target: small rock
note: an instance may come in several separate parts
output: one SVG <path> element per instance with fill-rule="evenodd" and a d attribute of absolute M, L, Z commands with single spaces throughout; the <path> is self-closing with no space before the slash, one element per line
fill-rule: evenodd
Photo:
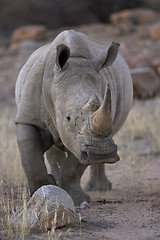
<path fill-rule="evenodd" d="M 38 230 L 43 231 L 47 231 L 48 229 L 61 227 L 70 223 L 76 220 L 75 206 L 72 199 L 69 194 L 62 189 L 56 186 L 52 185 L 46 185 L 48 186 L 43 186 L 36 191 L 26 205 L 20 212 L 16 213 L 11 217 L 10 222 L 13 227 L 14 228 L 23 230 L 28 231 Z"/>
<path fill-rule="evenodd" d="M 157 74 L 160 76 L 160 57 L 154 57 L 156 58 L 152 59 L 151 64 Z"/>
<path fill-rule="evenodd" d="M 160 40 L 160 20 L 159 22 L 152 24 L 149 29 L 149 35 L 152 39 L 156 40 Z"/>
<path fill-rule="evenodd" d="M 116 27 L 116 35 L 121 36 L 126 35 L 124 34 L 135 32 L 136 30 L 136 29 L 135 25 L 128 23 L 130 24 L 123 23 L 119 23 Z"/>
<path fill-rule="evenodd" d="M 155 57 L 152 61 L 151 63 L 154 68 L 160 67 L 160 57 Z"/>
<path fill-rule="evenodd" d="M 88 202 L 85 201 L 81 203 L 80 206 L 81 209 L 85 209 L 90 207 Z"/>
<path fill-rule="evenodd" d="M 27 25 L 29 26 L 24 26 L 19 28 L 14 31 L 12 36 L 11 39 L 12 44 L 14 43 L 18 43 L 25 40 L 40 41 L 44 40 L 46 37 L 46 31 L 47 31 L 45 26 L 41 25 Z"/>
<path fill-rule="evenodd" d="M 134 96 L 136 97 L 146 99 L 144 98 L 149 98 L 154 96 L 158 93 L 160 92 L 160 80 L 155 72 L 152 68 L 148 67 L 144 68 L 132 69 L 131 71 L 132 81 L 133 79 Z"/>
<path fill-rule="evenodd" d="M 160 66 L 158 67 L 157 68 L 157 72 L 160 77 Z"/>
<path fill-rule="evenodd" d="M 139 38 L 142 39 L 151 37 L 149 35 L 149 25 L 147 24 L 148 25 L 143 24 L 141 25 L 139 25 L 137 30 Z"/>
<path fill-rule="evenodd" d="M 11 54 L 11 52 L 13 53 L 18 51 L 25 50 L 29 52 L 30 51 L 32 52 L 27 54 L 29 55 L 30 54 L 37 49 L 43 45 L 43 43 L 42 42 L 38 42 L 29 40 L 25 40 L 19 43 L 15 43 L 11 44 L 11 45 L 8 50 Z"/>
<path fill-rule="evenodd" d="M 147 9 L 128 9 L 120 12 L 111 14 L 110 19 L 111 23 L 116 25 L 122 23 L 131 24 L 133 24 L 138 25 L 136 24 L 150 23 L 155 22 L 157 19 L 157 15 L 154 11 Z"/>

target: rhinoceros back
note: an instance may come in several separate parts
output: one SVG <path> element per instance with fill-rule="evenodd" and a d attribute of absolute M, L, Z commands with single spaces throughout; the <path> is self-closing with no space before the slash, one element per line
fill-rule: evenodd
<path fill-rule="evenodd" d="M 29 59 L 20 72 L 17 80 L 16 89 L 16 101 L 18 109 L 16 119 L 16 123 L 21 123 L 34 124 L 40 127 L 46 127 L 46 123 L 50 121 L 49 118 L 48 112 L 46 108 L 44 99 L 42 86 L 43 80 L 44 69 L 48 67 L 47 64 L 53 66 L 55 62 L 56 49 L 58 45 L 63 44 L 67 45 L 70 49 L 70 57 L 82 57 L 88 59 L 94 58 L 103 51 L 107 49 L 110 46 L 108 44 L 95 40 L 81 33 L 72 30 L 68 30 L 63 32 L 58 35 L 52 43 L 42 47 L 33 53 Z M 113 131 L 114 134 L 119 130 L 126 118 L 131 107 L 132 103 L 133 94 L 132 89 L 132 83 L 131 78 L 128 67 L 126 63 L 121 54 L 118 54 L 115 62 L 109 67 L 100 71 L 101 79 L 102 97 L 104 94 L 104 90 L 108 83 L 110 84 L 112 101 L 112 109 Z M 47 58 L 51 58 L 52 62 L 47 62 Z"/>

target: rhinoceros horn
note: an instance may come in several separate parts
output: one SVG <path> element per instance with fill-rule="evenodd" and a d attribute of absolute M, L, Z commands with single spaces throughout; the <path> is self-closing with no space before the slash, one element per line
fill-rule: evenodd
<path fill-rule="evenodd" d="M 111 66 L 115 60 L 118 53 L 118 48 L 120 45 L 119 43 L 113 42 L 112 43 L 107 50 L 107 54 L 106 51 L 103 51 L 100 55 L 95 58 L 89 60 L 89 62 L 94 68 L 98 73 L 102 68 L 103 68 Z"/>
<path fill-rule="evenodd" d="M 106 88 L 103 101 L 101 105 L 96 112 L 92 115 L 91 122 L 91 126 L 93 133 L 97 134 L 101 136 L 106 136 L 112 132 L 112 127 L 111 110 L 111 94 L 109 85 L 109 83 L 107 88 L 106 86 Z"/>

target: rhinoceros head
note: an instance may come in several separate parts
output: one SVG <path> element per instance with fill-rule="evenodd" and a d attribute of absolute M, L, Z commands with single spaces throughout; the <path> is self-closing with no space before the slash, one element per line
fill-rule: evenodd
<path fill-rule="evenodd" d="M 114 61 L 117 55 L 119 44 L 113 43 L 108 49 L 95 58 L 89 60 L 82 57 L 70 56 L 70 48 L 62 44 L 57 47 L 56 55 L 56 59 L 53 71 L 54 71 L 52 82 L 50 88 L 51 96 L 54 112 L 54 121 L 61 140 L 67 149 L 73 153 L 79 160 L 83 164 L 89 165 L 89 164 L 106 162 L 109 163 L 113 163 L 119 160 L 119 156 L 117 154 L 117 147 L 112 138 L 111 101 L 111 94 L 109 85 L 103 91 L 102 81 L 99 72 L 102 68 L 110 66 Z"/>

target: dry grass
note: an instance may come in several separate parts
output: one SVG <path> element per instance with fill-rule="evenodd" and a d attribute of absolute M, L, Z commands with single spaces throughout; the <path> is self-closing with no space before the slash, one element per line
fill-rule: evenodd
<path fill-rule="evenodd" d="M 143 102 L 141 101 L 135 101 L 126 121 L 121 130 L 115 137 L 116 141 L 120 147 L 120 152 L 122 148 L 122 154 L 126 152 L 126 151 L 130 151 L 130 154 L 134 154 L 131 152 L 135 152 L 135 154 L 139 153 L 140 148 L 142 150 L 142 154 L 146 155 L 150 152 L 151 153 L 159 153 L 160 149 L 159 147 L 160 145 L 160 130 L 159 126 L 160 122 L 160 99 L 156 99 L 158 100 L 152 100 Z M 144 142 L 145 146 L 139 146 L 139 142 L 142 143 Z M 125 152 L 124 148 L 126 148 Z M 135 145 L 135 150 L 134 148 Z"/>
<path fill-rule="evenodd" d="M 160 120 L 160 109 L 159 107 L 160 101 L 156 102 L 153 100 L 154 101 L 139 102 L 135 102 L 135 105 L 129 115 L 125 126 L 126 128 L 126 132 L 131 139 L 132 140 L 148 138 L 148 139 L 154 148 L 155 152 L 159 150 L 160 142 L 160 130 L 159 126 Z M 143 106 L 139 108 L 138 105 L 142 105 L 143 103 Z"/>
<path fill-rule="evenodd" d="M 109 166 L 108 176 L 111 176 L 110 170 L 120 171 L 120 173 L 126 180 L 126 191 L 131 188 L 132 188 L 136 191 L 141 188 L 142 192 L 149 193 L 153 191 L 153 189 L 148 182 L 150 171 L 151 162 L 160 151 L 160 130 L 159 126 L 160 122 L 160 99 L 154 99 L 156 100 L 142 101 L 136 101 L 135 99 L 133 106 L 125 123 L 121 130 L 115 138 L 115 140 L 119 148 L 119 153 L 122 160 L 115 166 Z M 119 180 L 117 176 L 117 182 L 119 182 L 120 177 Z M 111 178 L 112 181 L 112 175 Z M 157 188 L 157 186 L 154 187 Z"/>
<path fill-rule="evenodd" d="M 1 164 L 0 173 L 0 182 L 3 183 L 7 183 L 7 185 L 11 186 L 11 187 L 23 185 L 25 181 L 25 177 L 22 169 L 20 161 L 20 157 L 17 144 L 15 131 L 16 133 L 16 127 L 15 127 L 13 115 L 11 115 L 10 109 L 6 109 L 1 113 L 0 126 L 0 166 Z"/>
<path fill-rule="evenodd" d="M 15 109 L 8 108 L 3 110 L 1 113 L 0 126 L 0 194 L 0 231 L 5 231 L 6 235 L 10 235 L 14 234 L 14 239 L 25 239 L 25 237 L 29 232 L 29 230 L 23 229 L 19 232 L 13 232 L 8 220 L 13 213 L 20 207 L 25 208 L 28 195 L 26 188 L 26 181 L 23 170 L 21 166 L 20 157 L 16 140 L 14 118 Z M 116 137 L 116 141 L 120 149 L 120 156 L 124 159 L 124 163 L 118 163 L 123 165 L 125 169 L 122 174 L 128 175 L 128 179 L 130 178 L 130 174 L 135 173 L 135 165 L 137 158 L 141 158 L 141 173 L 139 174 L 139 178 L 135 179 L 134 185 L 141 183 L 141 179 L 146 174 L 148 161 L 152 154 L 159 153 L 160 139 L 160 129 L 159 125 L 160 111 L 160 99 L 156 100 L 143 102 L 135 101 L 134 105 L 123 128 Z M 47 238 L 56 240 L 59 238 L 55 232 L 54 227 L 48 234 Z M 144 146 L 139 147 L 139 143 L 144 143 Z M 46 236 L 39 238 L 40 239 L 46 239 Z"/>
<path fill-rule="evenodd" d="M 0 195 L 0 210 L 1 208 L 0 215 L 0 226 L 3 230 L 5 234 L 5 231 L 10 237 L 13 233 L 12 229 L 9 223 L 9 220 L 11 216 L 20 206 L 25 204 L 26 200 L 26 182 L 23 170 L 20 161 L 20 157 L 16 140 L 14 119 L 13 114 L 14 116 L 14 110 L 10 108 L 4 108 L 1 113 L 0 126 Z M 21 232 L 20 235 L 21 237 Z"/>
<path fill-rule="evenodd" d="M 25 228 L 25 223 L 27 215 L 27 203 L 29 196 L 28 191 L 26 185 L 26 180 L 25 175 L 23 169 L 21 165 L 20 156 L 16 139 L 16 127 L 14 122 L 15 110 L 8 107 L 1 110 L 0 129 L 0 240 L 2 234 L 2 239 L 8 239 L 8 236 L 10 236 L 10 239 L 22 239 L 20 240 L 26 239 L 29 234 L 31 229 Z M 23 208 L 23 222 L 24 228 L 18 229 L 20 228 L 14 229 L 10 223 L 10 219 L 12 215 L 19 210 Z M 47 240 L 58 240 L 58 237 L 55 231 L 55 226 L 48 232 Z M 36 239 L 46 239 L 46 235 L 45 237 L 36 237 Z"/>

